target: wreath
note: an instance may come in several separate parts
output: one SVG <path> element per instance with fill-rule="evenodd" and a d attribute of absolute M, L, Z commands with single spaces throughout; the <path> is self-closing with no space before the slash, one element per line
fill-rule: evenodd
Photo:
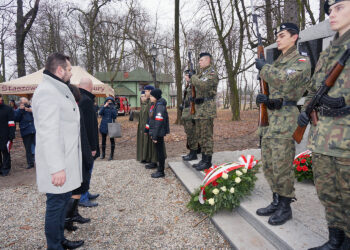
<path fill-rule="evenodd" d="M 295 173 L 295 176 L 298 181 L 301 182 L 305 180 L 311 180 L 313 181 L 312 159 L 312 153 L 310 150 L 306 150 L 308 151 L 303 152 L 296 156 L 294 162 L 293 160 L 293 165 Z"/>
<path fill-rule="evenodd" d="M 191 199 L 187 205 L 188 208 L 198 212 L 203 212 L 211 216 L 215 214 L 216 212 L 224 209 L 230 211 L 234 208 L 239 207 L 241 199 L 249 195 L 254 188 L 255 182 L 257 180 L 256 173 L 258 169 L 257 167 L 254 168 L 258 161 L 254 160 L 254 156 L 249 155 L 246 157 L 242 155 L 239 159 L 239 162 L 234 162 L 222 164 L 218 166 L 215 165 L 209 169 L 205 171 L 205 176 L 201 186 L 191 195 Z"/>

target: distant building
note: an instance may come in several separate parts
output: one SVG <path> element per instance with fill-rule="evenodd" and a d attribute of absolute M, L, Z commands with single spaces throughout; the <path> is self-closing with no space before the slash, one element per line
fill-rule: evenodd
<path fill-rule="evenodd" d="M 95 77 L 101 81 L 105 83 L 110 85 L 115 91 L 115 95 L 120 96 L 124 96 L 128 98 L 130 106 L 135 109 L 140 107 L 140 93 L 146 85 L 150 85 L 154 86 L 152 74 L 142 68 L 137 68 L 130 72 L 119 72 L 111 84 L 110 80 L 113 76 L 114 72 L 96 72 Z M 170 84 L 174 82 L 173 78 L 170 74 L 156 73 L 156 79 L 159 84 L 159 87 L 163 92 L 162 96 L 167 102 L 170 107 L 173 101 L 170 94 Z"/>

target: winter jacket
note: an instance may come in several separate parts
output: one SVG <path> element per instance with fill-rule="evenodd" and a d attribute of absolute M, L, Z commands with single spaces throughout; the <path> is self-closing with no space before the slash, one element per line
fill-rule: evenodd
<path fill-rule="evenodd" d="M 157 104 L 152 105 L 149 111 L 149 116 L 148 121 L 146 125 L 145 132 L 149 134 L 152 139 L 157 141 L 158 137 L 163 137 L 170 133 L 169 122 L 168 114 L 167 110 L 166 105 L 167 104 L 165 99 L 161 98 L 155 103 Z"/>
<path fill-rule="evenodd" d="M 6 146 L 9 140 L 13 140 L 15 137 L 15 128 L 16 130 L 14 119 L 14 113 L 11 107 L 8 106 L 4 104 L 0 104 L 0 149 L 2 149 L 6 148 Z"/>
<path fill-rule="evenodd" d="M 43 79 L 34 92 L 32 104 L 36 130 L 36 148 L 35 153 L 37 184 L 40 192 L 56 194 L 60 194 L 69 192 L 79 187 L 82 181 L 82 162 L 80 120 L 79 108 L 67 84 L 57 77 L 49 72 L 45 70 L 43 75 Z M 65 170 L 66 176 L 66 181 L 63 186 L 57 187 L 52 184 L 52 175 L 62 170 Z"/>
<path fill-rule="evenodd" d="M 80 89 L 81 97 L 78 105 L 82 115 L 84 122 L 85 125 L 88 142 L 92 151 L 96 151 L 98 147 L 98 124 L 96 115 L 95 111 L 94 100 L 95 96 L 91 93 L 84 89 Z"/>
<path fill-rule="evenodd" d="M 25 135 L 35 134 L 36 130 L 35 132 L 34 120 L 32 112 L 25 111 L 25 109 L 20 109 L 18 108 L 14 113 L 16 122 L 19 122 L 20 132 L 22 137 L 27 136 Z"/>
<path fill-rule="evenodd" d="M 113 98 L 111 97 L 107 97 L 104 103 L 105 104 L 108 100 L 112 100 L 113 103 L 114 104 L 106 107 L 102 106 L 102 107 L 99 112 L 99 114 L 102 118 L 100 126 L 100 132 L 103 134 L 108 134 L 108 123 L 110 123 L 117 118 L 117 111 L 115 108 L 115 103 Z"/>

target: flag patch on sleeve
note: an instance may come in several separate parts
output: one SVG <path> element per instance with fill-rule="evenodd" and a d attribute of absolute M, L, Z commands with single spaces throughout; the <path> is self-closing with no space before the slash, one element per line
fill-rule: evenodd
<path fill-rule="evenodd" d="M 301 62 L 306 62 L 307 61 L 306 58 L 302 58 L 297 61 Z"/>

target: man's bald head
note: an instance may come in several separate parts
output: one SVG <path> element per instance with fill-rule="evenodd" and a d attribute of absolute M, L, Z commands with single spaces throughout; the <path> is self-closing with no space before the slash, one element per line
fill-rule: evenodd
<path fill-rule="evenodd" d="M 79 88 L 85 89 L 87 91 L 91 93 L 93 89 L 93 84 L 91 79 L 87 77 L 83 77 L 83 79 L 82 77 L 79 84 Z"/>
<path fill-rule="evenodd" d="M 20 99 L 20 103 L 23 104 L 27 104 L 29 102 L 27 98 L 25 97 L 21 97 Z"/>

